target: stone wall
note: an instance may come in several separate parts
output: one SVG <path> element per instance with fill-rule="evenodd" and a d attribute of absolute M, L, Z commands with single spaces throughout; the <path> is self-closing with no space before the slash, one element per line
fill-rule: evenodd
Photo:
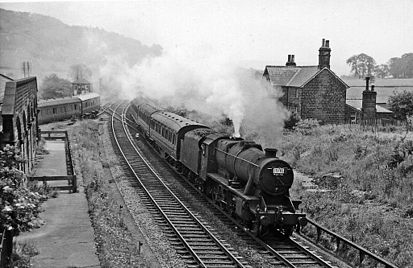
<path fill-rule="evenodd" d="M 324 69 L 303 88 L 300 95 L 301 99 L 301 116 L 303 119 L 312 118 L 320 120 L 324 123 L 337 124 L 342 124 L 345 122 L 346 88 L 342 82 L 328 70 Z"/>

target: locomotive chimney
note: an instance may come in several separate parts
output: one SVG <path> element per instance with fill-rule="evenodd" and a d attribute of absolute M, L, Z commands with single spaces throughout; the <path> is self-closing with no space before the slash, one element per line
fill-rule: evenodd
<path fill-rule="evenodd" d="M 277 152 L 278 150 L 274 148 L 266 148 L 264 149 L 265 153 L 265 156 L 270 157 L 275 157 L 273 158 L 277 157 Z"/>

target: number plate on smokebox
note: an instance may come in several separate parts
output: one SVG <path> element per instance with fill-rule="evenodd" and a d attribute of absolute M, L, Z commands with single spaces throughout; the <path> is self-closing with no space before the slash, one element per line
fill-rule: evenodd
<path fill-rule="evenodd" d="M 284 168 L 273 168 L 272 171 L 274 175 L 283 175 L 284 173 Z"/>

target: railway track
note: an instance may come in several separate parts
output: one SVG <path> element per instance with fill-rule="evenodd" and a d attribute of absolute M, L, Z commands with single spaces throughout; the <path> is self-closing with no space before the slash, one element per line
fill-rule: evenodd
<path fill-rule="evenodd" d="M 163 179 L 151 166 L 145 159 L 133 144 L 124 120 L 127 104 L 123 103 L 115 108 L 112 118 L 112 127 L 114 138 L 123 157 L 127 165 L 140 185 L 137 189 L 147 205 L 151 207 L 152 212 L 156 211 L 165 224 L 167 234 L 177 252 L 181 255 L 189 267 L 249 267 L 236 252 L 223 242 L 214 236 L 204 223 L 197 218 L 166 185 Z M 120 122 L 119 117 L 123 119 Z"/>
<path fill-rule="evenodd" d="M 203 206 L 215 211 L 214 215 L 220 219 L 227 226 L 236 233 L 238 237 L 244 241 L 267 259 L 270 267 L 338 267 L 325 260 L 307 246 L 308 241 L 303 240 L 301 236 L 295 235 L 289 239 L 282 239 L 275 237 L 267 237 L 265 241 L 258 238 L 241 226 L 212 201 L 207 199 L 187 178 L 180 176 L 179 180 L 185 180 L 186 184 L 191 186 L 189 191 L 191 191 L 192 200 L 180 201 L 182 207 L 186 208 L 186 212 L 169 210 L 176 204 L 169 204 L 164 207 L 167 212 L 169 211 L 174 217 L 178 218 L 177 225 L 181 227 L 184 235 L 179 235 L 179 230 L 174 229 L 173 221 L 168 220 L 168 216 L 155 216 L 164 229 L 171 243 L 187 263 L 189 267 L 246 267 L 248 266 L 236 252 L 226 243 L 218 238 L 226 235 L 220 235 L 220 231 L 211 229 L 208 221 L 202 220 L 202 215 L 198 215 L 198 209 L 192 209 L 194 199 Z M 170 166 L 146 146 L 142 146 L 145 142 L 141 140 L 138 142 L 133 139 L 127 138 L 129 131 L 124 124 L 119 121 L 112 119 L 114 125 L 121 125 L 125 129 L 119 135 L 125 142 L 124 148 L 129 148 L 128 155 L 133 165 L 136 161 L 138 150 L 144 152 L 139 152 L 144 160 L 145 156 L 151 162 L 146 164 L 153 174 L 159 174 L 154 170 L 159 170 L 163 174 L 171 174 L 171 170 L 165 171 Z M 200 225 L 206 229 L 210 229 L 210 234 L 206 237 L 214 237 L 219 243 L 218 248 L 227 248 L 230 254 L 224 253 L 220 253 L 215 249 L 211 252 L 210 242 L 202 234 L 203 231 L 187 226 L 187 218 L 199 218 Z M 174 187 L 177 176 L 169 175 L 163 175 L 170 181 L 161 184 L 168 184 L 173 191 L 167 196 L 160 194 L 158 198 L 169 201 L 172 196 L 182 200 L 188 199 L 187 193 L 184 197 Z M 202 263 L 196 260 L 196 252 L 187 249 L 192 246 L 202 254 L 211 254 L 205 259 L 214 260 L 210 262 Z M 151 212 L 155 215 L 159 209 L 153 206 L 154 201 L 150 198 L 146 198 L 147 194 L 141 194 L 146 201 L 145 202 Z M 121 112 L 117 109 L 111 108 L 118 119 L 125 118 L 125 109 Z M 145 176 L 149 172 L 147 168 L 141 169 L 142 167 L 138 165 L 136 170 Z M 185 235 L 192 233 L 196 234 L 193 239 L 189 238 L 190 243 L 184 243 Z M 136 130 L 134 126 L 129 123 L 130 131 L 135 134 Z M 227 256 L 231 256 L 240 263 L 228 261 Z M 152 187 L 156 196 L 159 185 Z M 338 262 L 340 267 L 344 267 L 342 262 Z M 130 122 L 132 121 L 123 119 L 122 122 Z M 141 149 L 136 148 L 136 142 Z M 128 142 L 135 143 L 135 145 L 128 144 Z M 133 169 L 129 163 L 127 167 Z M 220 258 L 214 258 L 214 256 L 220 256 Z M 175 177 L 170 180 L 169 177 Z M 385 267 L 394 267 L 385 265 Z M 314 247 L 314 244 L 309 243 Z M 245 256 L 249 254 L 242 254 Z"/>
<path fill-rule="evenodd" d="M 221 220 L 224 222 L 226 221 L 229 228 L 240 231 L 238 235 L 243 236 L 246 241 L 266 258 L 268 259 L 272 266 L 277 267 L 334 267 L 330 263 L 325 261 L 319 256 L 298 242 L 289 239 L 287 240 L 282 240 L 275 238 L 264 241 L 260 240 L 251 233 L 247 231 L 233 219 L 213 203 L 213 201 L 205 199 L 200 191 L 192 185 L 192 195 L 198 197 L 197 202 L 203 203 L 203 205 L 210 207 L 213 205 L 216 210 L 215 215 L 221 215 Z M 151 164 L 148 163 L 146 166 L 150 166 L 151 172 L 157 174 L 155 170 L 152 166 L 155 166 L 156 170 L 165 169 L 166 163 L 164 160 L 158 161 L 152 157 L 150 160 Z M 129 158 L 133 159 L 137 157 L 137 153 L 142 154 L 138 148 L 134 148 L 130 153 Z M 147 174 L 148 172 L 147 167 L 140 167 L 136 170 L 138 174 Z M 156 192 L 158 191 L 159 185 L 155 185 L 156 186 L 147 189 Z M 136 142 L 136 141 L 128 138 L 127 142 Z M 130 144 L 127 148 L 137 147 L 136 144 L 132 146 Z M 173 232 L 168 233 L 169 236 L 174 236 Z M 176 215 L 184 215 L 181 211 Z M 180 194 L 172 193 L 173 197 Z M 193 210 L 192 215 L 196 214 L 197 212 Z M 148 201 L 147 203 L 149 206 L 152 201 Z M 183 249 L 179 249 L 178 252 L 183 252 Z M 135 132 L 135 129 L 131 129 L 131 132 Z M 124 117 L 124 112 L 122 112 L 122 117 Z M 115 123 L 120 125 L 120 121 Z M 189 210 L 190 204 L 188 204 L 187 206 Z M 125 130 L 123 131 L 126 133 L 129 131 Z M 185 196 L 181 199 L 185 200 Z M 119 111 L 117 117 L 119 118 Z M 226 219 L 222 216 L 225 215 Z"/>

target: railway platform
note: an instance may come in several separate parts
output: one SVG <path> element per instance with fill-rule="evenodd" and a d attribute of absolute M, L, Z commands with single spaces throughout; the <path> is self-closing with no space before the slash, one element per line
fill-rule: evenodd
<path fill-rule="evenodd" d="M 59 191 L 57 198 L 50 198 L 41 206 L 44 210 L 39 216 L 46 223 L 39 228 L 26 233 L 23 233 L 17 237 L 17 242 L 22 243 L 26 243 L 34 245 L 39 253 L 31 259 L 34 267 L 44 268 L 51 267 L 100 267 L 100 263 L 96 254 L 96 249 L 94 241 L 94 233 L 88 213 L 88 206 L 83 187 L 80 185 L 77 192 Z M 49 153 L 42 156 L 34 169 L 34 174 L 38 176 L 62 176 L 69 175 L 67 172 L 67 155 L 65 151 L 65 141 L 46 140 L 45 148 Z M 52 181 L 50 186 L 58 182 Z"/>

